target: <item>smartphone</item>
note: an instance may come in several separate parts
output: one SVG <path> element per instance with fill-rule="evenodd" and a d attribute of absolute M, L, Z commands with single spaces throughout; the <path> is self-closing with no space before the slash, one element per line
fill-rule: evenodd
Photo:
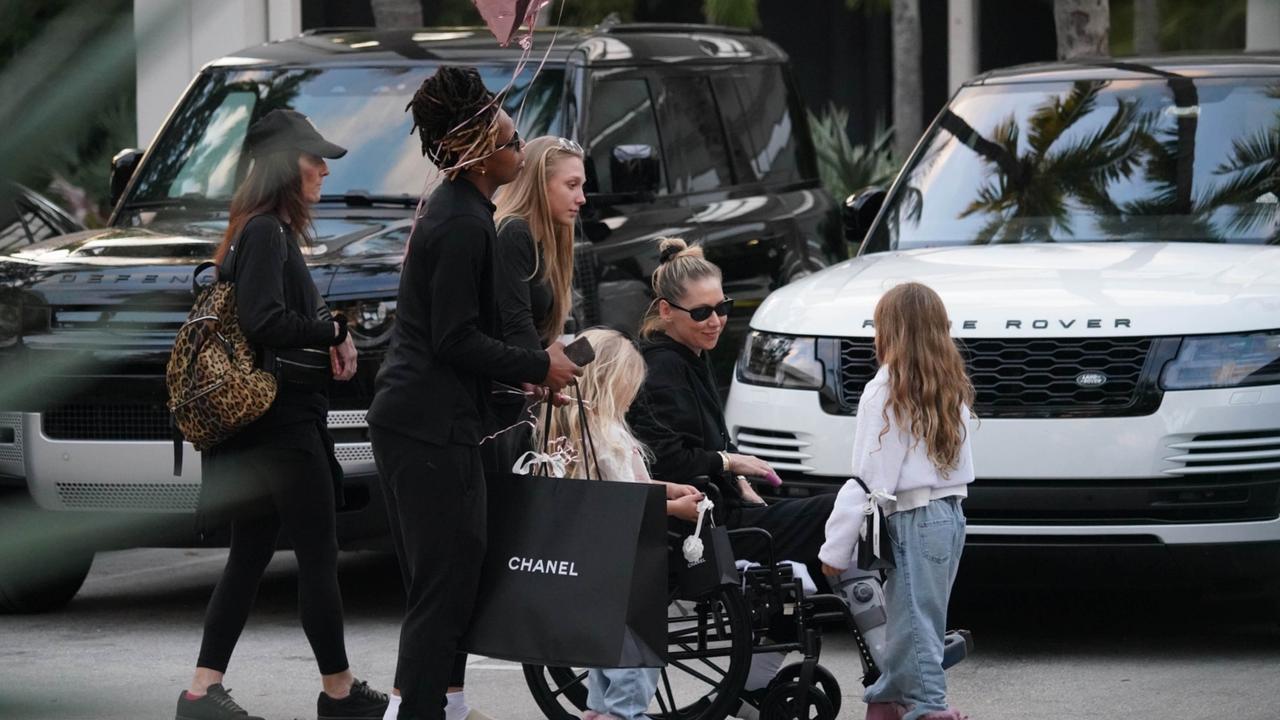
<path fill-rule="evenodd" d="M 564 348 L 565 355 L 579 367 L 585 366 L 594 360 L 595 353 L 593 348 L 585 337 L 580 337 Z"/>

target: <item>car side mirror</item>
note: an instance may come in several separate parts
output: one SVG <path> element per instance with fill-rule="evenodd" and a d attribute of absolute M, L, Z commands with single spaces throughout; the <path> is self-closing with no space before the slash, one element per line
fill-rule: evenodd
<path fill-rule="evenodd" d="M 144 154 L 144 150 L 135 148 L 127 148 L 118 152 L 112 159 L 110 177 L 110 204 L 114 208 L 123 194 L 139 162 Z"/>
<path fill-rule="evenodd" d="M 660 165 L 657 152 L 653 146 L 645 144 L 615 145 L 610 154 L 610 171 L 612 182 L 612 194 L 620 194 L 629 193 L 644 196 L 651 196 L 658 191 L 660 183 Z"/>
<path fill-rule="evenodd" d="M 868 232 L 872 223 L 883 205 L 887 194 L 884 188 L 879 186 L 868 186 L 848 196 L 844 202 L 842 217 L 845 240 L 854 245 L 860 245 Z"/>

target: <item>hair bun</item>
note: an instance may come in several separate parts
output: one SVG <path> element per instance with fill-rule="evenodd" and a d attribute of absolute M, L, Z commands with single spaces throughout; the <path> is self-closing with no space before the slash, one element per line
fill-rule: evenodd
<path fill-rule="evenodd" d="M 689 248 L 686 241 L 680 238 L 659 238 L 659 263 L 664 264 L 670 261 Z"/>

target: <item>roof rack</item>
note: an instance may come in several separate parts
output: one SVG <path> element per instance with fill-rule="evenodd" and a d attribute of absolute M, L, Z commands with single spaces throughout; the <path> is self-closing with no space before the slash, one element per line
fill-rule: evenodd
<path fill-rule="evenodd" d="M 687 23 L 621 23 L 616 25 L 598 26 L 596 31 L 609 34 L 620 34 L 654 32 L 684 32 L 707 31 L 726 34 L 745 35 L 753 34 L 749 29 L 737 27 Z"/>

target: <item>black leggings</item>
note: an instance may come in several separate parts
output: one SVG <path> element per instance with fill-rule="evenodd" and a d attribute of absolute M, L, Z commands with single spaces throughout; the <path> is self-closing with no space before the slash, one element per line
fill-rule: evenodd
<path fill-rule="evenodd" d="M 198 666 L 225 672 L 255 599 L 260 579 L 273 555 L 281 528 L 293 547 L 298 566 L 298 601 L 301 623 L 323 676 L 341 672 L 349 668 L 345 649 L 342 603 L 336 568 L 338 548 L 336 533 L 335 500 L 328 456 L 317 433 L 313 447 L 250 447 L 219 454 L 215 465 L 219 473 L 233 473 L 240 484 L 269 490 L 269 501 L 261 503 L 261 511 L 232 521 L 230 551 L 225 569 L 213 593 L 207 609 Z"/>

